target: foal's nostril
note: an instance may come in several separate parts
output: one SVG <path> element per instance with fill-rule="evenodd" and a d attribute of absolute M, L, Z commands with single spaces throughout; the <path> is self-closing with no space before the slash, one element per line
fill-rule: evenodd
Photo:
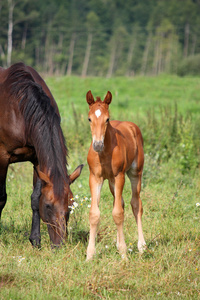
<path fill-rule="evenodd" d="M 104 143 L 101 141 L 94 141 L 93 143 L 93 147 L 94 151 L 99 152 L 101 152 L 102 151 L 104 147 Z"/>

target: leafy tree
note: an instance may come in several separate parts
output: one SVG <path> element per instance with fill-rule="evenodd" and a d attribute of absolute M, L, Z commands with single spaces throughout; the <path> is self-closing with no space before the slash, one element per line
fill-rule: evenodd
<path fill-rule="evenodd" d="M 40 71 L 59 74 L 95 75 L 106 76 L 123 75 L 132 76 L 136 74 L 158 74 L 162 72 L 177 72 L 182 60 L 200 54 L 200 2 L 196 0 L 125 0 L 33 0 L 0 0 L 0 64 L 5 67 L 14 62 L 21 60 L 31 65 Z"/>

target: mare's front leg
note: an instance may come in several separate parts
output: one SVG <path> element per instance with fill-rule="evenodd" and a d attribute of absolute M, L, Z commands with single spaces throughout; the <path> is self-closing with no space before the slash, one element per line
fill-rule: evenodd
<path fill-rule="evenodd" d="M 6 187 L 6 180 L 7 170 L 7 166 L 2 166 L 4 165 L 0 164 L 0 220 L 1 218 L 1 214 L 3 209 L 5 205 L 7 200 Z"/>
<path fill-rule="evenodd" d="M 115 178 L 114 189 L 114 198 L 115 196 L 114 203 L 113 211 L 112 213 L 114 221 L 117 227 L 117 247 L 119 251 L 119 252 L 122 256 L 122 258 L 126 258 L 126 252 L 127 248 L 125 243 L 123 231 L 124 215 L 124 202 L 122 196 L 123 189 L 125 181 L 125 176 L 123 173 L 119 173 Z"/>
<path fill-rule="evenodd" d="M 96 178 L 94 174 L 90 173 L 89 182 L 91 194 L 91 206 L 89 216 L 90 228 L 89 243 L 87 249 L 87 260 L 88 260 L 92 259 L 95 253 L 95 242 L 97 227 L 100 220 L 100 214 L 99 205 L 101 189 L 103 184 L 103 179 L 101 178 Z"/>
<path fill-rule="evenodd" d="M 40 247 L 41 240 L 40 231 L 40 224 L 39 205 L 39 201 L 41 193 L 41 189 L 42 185 L 41 181 L 37 175 L 36 171 L 34 169 L 34 188 L 33 192 L 31 196 L 31 200 L 32 216 L 32 224 L 31 233 L 29 239 L 33 246 L 37 246 Z"/>

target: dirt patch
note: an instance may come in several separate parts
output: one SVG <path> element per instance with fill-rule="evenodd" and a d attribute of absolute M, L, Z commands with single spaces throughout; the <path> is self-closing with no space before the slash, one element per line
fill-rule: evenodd
<path fill-rule="evenodd" d="M 10 275 L 6 274 L 4 275 L 0 275 L 0 288 L 2 288 L 2 287 L 11 285 L 14 281 L 14 277 Z"/>

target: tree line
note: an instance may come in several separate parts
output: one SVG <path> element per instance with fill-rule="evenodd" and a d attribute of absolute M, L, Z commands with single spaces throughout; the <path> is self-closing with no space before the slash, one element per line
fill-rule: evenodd
<path fill-rule="evenodd" d="M 76 0 L 0 0 L 0 66 L 7 67 L 15 62 L 22 61 L 47 74 L 94 76 L 113 76 L 156 75 L 164 72 L 184 75 L 189 72 L 200 74 L 200 0 Z"/>

